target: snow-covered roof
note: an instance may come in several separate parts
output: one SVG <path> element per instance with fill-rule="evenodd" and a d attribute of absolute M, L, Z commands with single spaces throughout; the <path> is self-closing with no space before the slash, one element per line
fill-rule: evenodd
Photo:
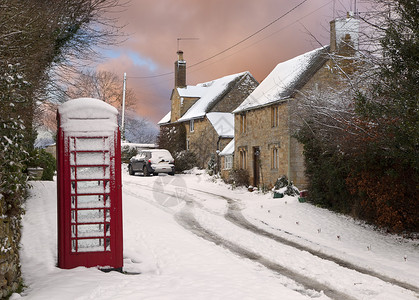
<path fill-rule="evenodd" d="M 230 155 L 234 154 L 235 144 L 234 139 L 230 141 L 226 146 L 220 153 L 219 155 L 222 156 Z"/>
<path fill-rule="evenodd" d="M 188 92 L 187 93 L 188 89 L 193 90 L 197 92 L 194 97 L 200 93 L 200 97 L 191 108 L 177 121 L 187 121 L 193 119 L 204 117 L 208 110 L 214 102 L 218 100 L 221 95 L 226 91 L 230 83 L 234 81 L 238 78 L 250 72 L 243 72 L 236 74 L 230 75 L 208 82 L 199 84 L 194 87 L 189 86 L 185 88 L 177 88 L 180 95 L 193 94 Z"/>
<path fill-rule="evenodd" d="M 321 47 L 286 61 L 278 64 L 273 70 L 260 84 L 232 113 L 236 113 L 247 110 L 267 105 L 274 102 L 289 98 L 300 85 L 301 81 L 307 80 L 306 79 L 313 67 L 316 67 L 322 63 L 319 64 L 319 60 L 324 60 L 324 52 L 328 51 L 328 47 Z"/>
<path fill-rule="evenodd" d="M 170 122 L 171 118 L 171 111 L 170 111 L 158 122 L 158 126 L 159 125 L 165 124 Z"/>
<path fill-rule="evenodd" d="M 231 113 L 215 112 L 211 112 L 213 113 L 207 113 L 206 115 L 208 119 L 209 120 L 219 136 L 222 137 L 229 137 L 233 138 L 234 136 L 234 115 Z"/>
<path fill-rule="evenodd" d="M 102 132 L 113 131 L 118 127 L 117 118 L 118 113 L 117 109 L 101 100 L 92 98 L 79 98 L 77 99 L 69 100 L 58 107 L 60 118 L 60 125 L 63 130 L 76 132 L 96 132 L 100 131 Z"/>
<path fill-rule="evenodd" d="M 177 88 L 177 90 L 179 94 L 180 97 L 201 97 L 205 94 L 207 89 L 206 88 L 205 86 L 197 85 L 195 86 L 187 86 L 184 88 Z"/>

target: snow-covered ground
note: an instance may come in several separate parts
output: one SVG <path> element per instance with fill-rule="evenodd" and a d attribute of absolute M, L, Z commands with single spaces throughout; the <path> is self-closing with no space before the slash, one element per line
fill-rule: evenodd
<path fill-rule="evenodd" d="M 300 203 L 293 196 L 274 200 L 271 195 L 248 191 L 240 188 L 234 190 L 220 181 L 199 172 L 184 175 L 145 177 L 141 175 L 130 176 L 123 170 L 124 270 L 134 275 L 121 274 L 116 272 L 104 273 L 94 268 L 81 267 L 70 270 L 63 270 L 56 267 L 56 191 L 54 182 L 34 182 L 23 219 L 23 230 L 21 254 L 23 276 L 27 287 L 21 295 L 13 294 L 12 299 L 244 299 L 419 299 L 419 242 L 379 232 L 370 227 L 351 219 L 305 203 Z"/>

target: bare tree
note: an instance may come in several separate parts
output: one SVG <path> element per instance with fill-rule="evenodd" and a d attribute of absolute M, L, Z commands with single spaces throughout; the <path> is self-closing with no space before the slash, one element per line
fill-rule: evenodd
<path fill-rule="evenodd" d="M 29 130 L 32 126 L 36 101 L 46 98 L 47 91 L 59 87 L 60 78 L 65 81 L 69 69 L 74 70 L 81 62 L 94 57 L 96 47 L 100 45 L 108 45 L 115 42 L 115 38 L 120 35 L 120 29 L 111 17 L 110 11 L 119 5 L 119 0 L 47 0 L 43 1 L 31 0 L 22 1 L 0 0 L 0 66 L 0 70 L 13 70 L 28 83 L 24 88 L 16 90 L 16 96 L 11 98 L 15 105 L 11 106 L 5 101 L 1 101 L 1 119 L 14 115 L 25 120 L 25 125 Z"/>
<path fill-rule="evenodd" d="M 139 116 L 134 112 L 129 110 L 126 112 L 125 127 L 125 137 L 127 141 L 135 143 L 139 143 L 152 144 L 156 143 L 158 133 L 158 129 L 151 123 L 146 119 Z"/>
<path fill-rule="evenodd" d="M 122 105 L 123 81 L 117 74 L 107 71 L 86 71 L 78 75 L 68 89 L 67 94 L 68 98 L 90 97 L 99 99 L 119 109 Z M 134 90 L 128 88 L 126 91 L 126 107 L 128 108 L 134 106 L 136 101 Z"/>

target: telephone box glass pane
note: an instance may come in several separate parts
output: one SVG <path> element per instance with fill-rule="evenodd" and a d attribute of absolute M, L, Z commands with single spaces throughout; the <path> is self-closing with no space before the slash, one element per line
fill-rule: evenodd
<path fill-rule="evenodd" d="M 110 178 L 109 167 L 72 167 L 71 170 L 71 179 L 101 179 L 108 179 Z"/>
<path fill-rule="evenodd" d="M 82 196 L 77 196 L 77 207 L 80 208 L 93 208 L 110 207 L 110 202 L 109 195 L 86 195 Z M 103 200 L 106 199 L 106 201 Z"/>
<path fill-rule="evenodd" d="M 105 227 L 106 229 L 106 235 L 109 236 L 110 234 L 109 230 L 111 226 L 104 226 L 104 224 L 88 224 L 86 225 L 78 225 L 77 228 L 78 233 L 78 237 L 100 237 L 105 235 L 104 230 Z M 108 224 L 107 224 L 105 225 L 110 225 Z"/>
<path fill-rule="evenodd" d="M 78 210 L 77 213 L 77 223 L 94 223 L 103 222 L 105 221 L 105 217 L 103 209 L 93 209 L 91 210 Z M 108 214 L 109 210 L 106 210 L 106 220 L 108 221 L 110 220 L 110 216 L 108 216 Z"/>
<path fill-rule="evenodd" d="M 72 181 L 71 187 L 71 191 L 73 194 L 76 193 L 76 187 L 77 189 L 77 194 L 91 194 L 108 193 L 110 192 L 109 181 L 107 180 L 94 180 L 90 181 Z"/>
<path fill-rule="evenodd" d="M 109 149 L 110 145 L 108 139 L 109 138 L 85 138 L 79 137 L 81 138 L 72 138 L 70 144 L 70 150 L 73 151 L 100 151 L 104 149 Z"/>
<path fill-rule="evenodd" d="M 92 152 L 88 153 L 82 152 L 72 152 L 71 155 L 71 162 L 69 162 L 73 165 L 95 165 L 102 164 L 109 165 L 110 163 L 110 157 L 109 152 Z"/>
<path fill-rule="evenodd" d="M 94 239 L 81 239 L 77 240 L 78 250 L 78 252 L 86 252 L 101 251 L 105 251 L 104 240 L 103 238 L 96 238 Z"/>

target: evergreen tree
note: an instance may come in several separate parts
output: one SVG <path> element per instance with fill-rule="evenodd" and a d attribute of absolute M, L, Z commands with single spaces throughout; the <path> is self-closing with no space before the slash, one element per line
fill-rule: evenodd
<path fill-rule="evenodd" d="M 369 216 L 382 224 L 398 230 L 404 229 L 418 230 L 419 200 L 417 190 L 419 186 L 419 94 L 417 90 L 419 79 L 419 2 L 409 0 L 389 1 L 378 1 L 392 9 L 384 15 L 383 37 L 379 40 L 382 51 L 374 83 L 368 93 L 360 92 L 355 102 L 357 112 L 361 126 L 368 132 L 368 136 L 364 135 L 363 150 L 353 157 L 356 166 L 355 171 L 349 182 L 354 192 L 366 199 L 366 206 L 375 208 L 375 212 Z M 355 181 L 354 176 L 359 177 Z"/>
<path fill-rule="evenodd" d="M 408 230 L 417 232 L 419 228 L 419 132 L 419 94 L 416 89 L 419 79 L 419 2 L 408 0 L 373 0 L 375 10 L 373 18 L 366 16 L 360 16 L 365 23 L 371 25 L 368 35 L 371 39 L 363 42 L 367 45 L 380 46 L 363 49 L 364 53 L 358 55 L 358 71 L 347 75 L 351 80 L 350 91 L 329 97 L 308 97 L 302 102 L 308 107 L 315 107 L 305 111 L 305 122 L 299 129 L 297 137 L 304 145 L 304 152 L 310 188 L 309 199 L 317 204 L 348 213 L 394 231 Z"/>

